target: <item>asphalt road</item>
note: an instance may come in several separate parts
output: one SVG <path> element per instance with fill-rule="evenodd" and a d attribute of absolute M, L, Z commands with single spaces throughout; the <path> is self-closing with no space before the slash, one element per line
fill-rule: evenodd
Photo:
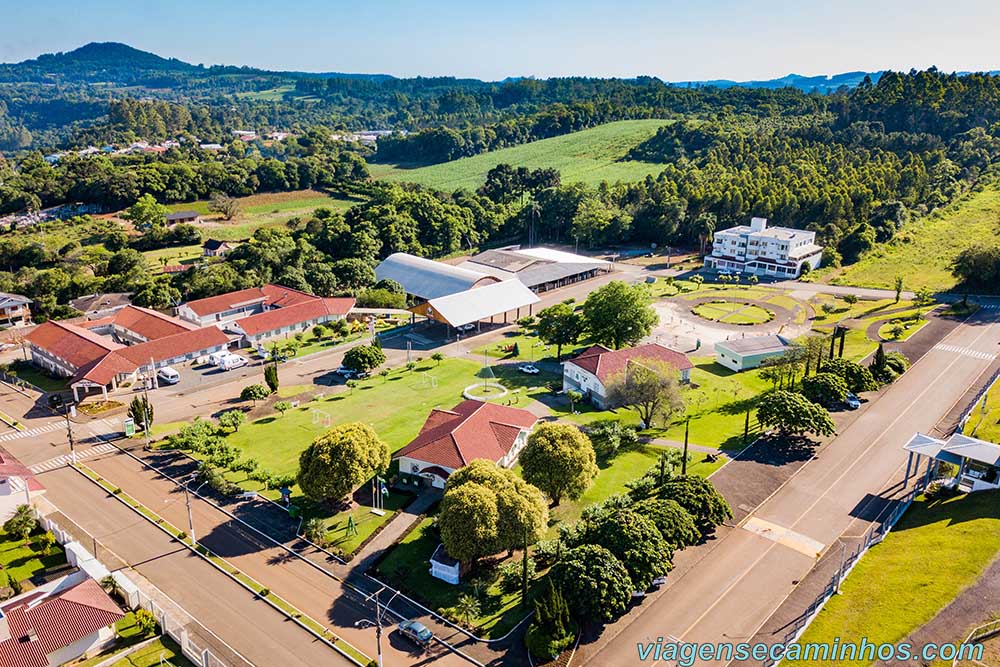
<path fill-rule="evenodd" d="M 871 521 L 864 508 L 901 478 L 907 461 L 902 446 L 916 431 L 930 432 L 991 363 L 1000 337 L 995 311 L 983 311 L 955 330 L 941 342 L 962 351 L 930 350 L 872 406 L 736 528 L 722 528 L 712 550 L 671 584 L 669 590 L 648 600 L 640 609 L 604 631 L 596 643 L 581 647 L 577 664 L 596 667 L 657 664 L 638 660 L 636 644 L 670 636 L 684 642 L 737 642 L 753 636 L 812 567 L 823 552 L 843 534 L 863 533 Z"/>
<path fill-rule="evenodd" d="M 61 468 L 39 475 L 48 490 L 46 497 L 60 508 L 63 513 L 148 579 L 215 634 L 259 667 L 315 667 L 319 665 L 352 665 L 348 660 L 276 611 L 191 552 L 77 472 L 68 468 Z"/>

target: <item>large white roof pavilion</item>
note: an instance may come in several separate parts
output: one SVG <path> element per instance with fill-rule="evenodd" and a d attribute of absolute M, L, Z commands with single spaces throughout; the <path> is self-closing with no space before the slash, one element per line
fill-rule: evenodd
<path fill-rule="evenodd" d="M 407 294 L 421 299 L 428 300 L 453 294 L 499 281 L 496 277 L 404 253 L 394 253 L 381 262 L 375 269 L 377 280 L 389 279 L 399 283 Z"/>

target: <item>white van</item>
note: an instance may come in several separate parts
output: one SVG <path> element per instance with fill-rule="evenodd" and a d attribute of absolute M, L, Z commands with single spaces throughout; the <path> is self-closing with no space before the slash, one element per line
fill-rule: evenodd
<path fill-rule="evenodd" d="M 219 366 L 223 359 L 224 359 L 232 354 L 227 350 L 220 350 L 212 353 L 208 355 L 208 363 L 215 366 Z"/>
<path fill-rule="evenodd" d="M 181 378 L 179 373 L 171 367 L 167 366 L 159 369 L 157 372 L 158 381 L 162 384 L 173 385 L 178 383 Z"/>
<path fill-rule="evenodd" d="M 221 359 L 217 364 L 220 369 L 227 371 L 245 366 L 249 363 L 247 358 L 234 354 L 229 354 Z"/>

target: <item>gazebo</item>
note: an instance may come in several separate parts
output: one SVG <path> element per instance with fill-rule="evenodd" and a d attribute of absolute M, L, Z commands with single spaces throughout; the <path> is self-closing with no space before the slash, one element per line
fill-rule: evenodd
<path fill-rule="evenodd" d="M 915 474 L 923 457 L 929 460 L 926 474 L 928 482 L 941 462 L 952 464 L 958 467 L 954 477 L 950 479 L 950 484 L 963 492 L 970 492 L 995 489 L 1000 488 L 1000 445 L 958 433 L 952 434 L 948 439 L 943 440 L 918 432 L 903 446 L 909 453 L 906 477 L 908 482 L 912 470 Z"/>

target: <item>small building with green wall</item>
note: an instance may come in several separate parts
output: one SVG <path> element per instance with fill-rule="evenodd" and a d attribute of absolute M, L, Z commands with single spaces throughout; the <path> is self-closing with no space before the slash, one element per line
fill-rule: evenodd
<path fill-rule="evenodd" d="M 783 355 L 791 348 L 791 341 L 779 335 L 762 335 L 717 342 L 715 345 L 716 361 L 726 367 L 737 372 L 759 367 L 766 359 Z"/>

